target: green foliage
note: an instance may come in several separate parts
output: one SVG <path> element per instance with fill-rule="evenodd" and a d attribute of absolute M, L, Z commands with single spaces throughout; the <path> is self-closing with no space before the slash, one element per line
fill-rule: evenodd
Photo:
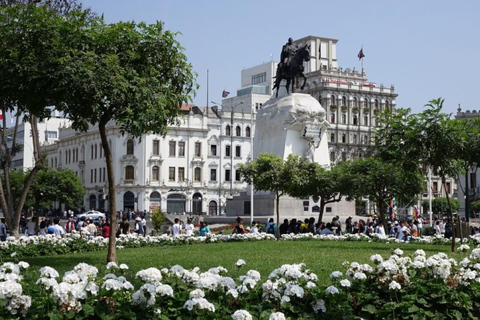
<path fill-rule="evenodd" d="M 433 214 L 442 215 L 442 214 L 447 215 L 451 215 L 452 213 L 450 209 L 449 203 L 446 197 L 437 197 L 432 200 L 432 210 Z M 449 199 L 453 213 L 457 212 L 460 207 L 460 202 L 456 199 Z M 427 207 L 429 206 L 429 203 L 427 199 L 422 202 L 422 206 Z"/>
<path fill-rule="evenodd" d="M 385 161 L 380 158 L 366 158 L 347 163 L 343 167 L 345 171 L 345 181 L 349 181 L 350 188 L 347 195 L 351 198 L 357 198 L 366 197 L 377 205 L 379 217 L 385 224 L 385 216 L 387 212 L 388 203 L 394 198 L 405 199 L 410 199 L 414 197 L 423 190 L 423 178 L 418 171 L 408 171 L 397 165 L 392 162 Z"/>
<path fill-rule="evenodd" d="M 165 215 L 162 211 L 158 209 L 154 209 L 153 211 L 152 209 L 152 215 L 151 219 L 152 221 L 154 230 L 158 231 L 161 230 L 162 226 L 165 225 L 166 219 Z"/>
<path fill-rule="evenodd" d="M 480 211 L 480 200 L 476 200 L 478 201 L 474 201 L 470 203 L 470 209 L 475 213 L 479 213 Z"/>

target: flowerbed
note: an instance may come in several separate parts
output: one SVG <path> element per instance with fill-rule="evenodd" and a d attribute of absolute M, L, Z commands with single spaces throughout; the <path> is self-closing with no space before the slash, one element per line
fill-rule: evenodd
<path fill-rule="evenodd" d="M 4 242 L 0 242 L 0 261 L 8 261 L 14 254 L 18 259 L 27 256 L 39 256 L 65 254 L 80 252 L 104 250 L 108 245 L 108 239 L 101 237 L 94 237 L 86 236 L 75 232 L 68 234 L 64 239 L 53 235 L 41 236 L 23 236 L 18 238 L 10 237 Z M 211 234 L 205 237 L 189 236 L 182 235 L 174 239 L 170 236 L 166 235 L 142 237 L 136 234 L 122 235 L 117 239 L 117 249 L 154 246 L 181 245 L 200 243 L 230 242 L 241 241 L 275 241 L 275 236 L 265 233 L 248 234 L 241 234 L 221 235 Z M 337 236 L 327 235 L 315 235 L 308 233 L 307 234 L 287 235 L 283 235 L 280 240 L 285 241 L 303 241 L 307 240 L 330 241 L 352 241 L 392 243 L 404 243 L 404 241 L 400 241 L 393 238 L 384 237 L 375 235 L 372 237 L 362 234 L 353 234 Z M 451 240 L 438 236 L 425 236 L 423 237 L 412 237 L 410 242 L 415 243 L 438 244 L 443 245 L 451 243 Z M 470 236 L 462 239 L 456 238 L 457 244 L 468 244 L 473 247 L 480 244 L 480 236 Z"/>
<path fill-rule="evenodd" d="M 127 265 L 110 263 L 100 270 L 82 262 L 61 277 L 56 270 L 48 266 L 32 271 L 26 262 L 7 262 L 0 266 L 0 316 L 6 318 L 47 319 L 267 319 L 311 319 L 315 318 L 334 319 L 474 319 L 480 315 L 480 248 L 472 249 L 470 256 L 458 262 L 442 252 L 428 257 L 423 250 L 417 250 L 412 257 L 404 256 L 402 249 L 395 249 L 387 260 L 377 254 L 370 257 L 372 264 L 360 264 L 356 262 L 344 262 L 345 270 L 332 272 L 330 285 L 322 286 L 317 282 L 318 277 L 303 264 L 284 265 L 272 271 L 267 279 L 262 279 L 258 270 L 246 270 L 247 263 L 239 259 L 231 272 L 221 266 L 204 271 L 198 269 L 188 270 L 178 265 L 163 269 L 149 268 L 136 273 L 135 279 L 126 279 Z"/>

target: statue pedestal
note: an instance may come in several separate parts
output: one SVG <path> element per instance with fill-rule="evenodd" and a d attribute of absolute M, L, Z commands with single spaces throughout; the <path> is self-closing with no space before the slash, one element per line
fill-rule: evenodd
<path fill-rule="evenodd" d="M 257 114 L 256 121 L 256 130 L 254 138 L 253 154 L 254 160 L 263 153 L 272 153 L 276 156 L 279 156 L 286 160 L 289 154 L 293 154 L 307 157 L 311 160 L 325 166 L 330 166 L 327 132 L 329 125 L 325 118 L 325 111 L 318 101 L 311 96 L 306 94 L 295 93 L 285 96 L 271 99 L 264 104 Z"/>
<path fill-rule="evenodd" d="M 272 153 L 286 160 L 290 154 L 307 157 L 311 161 L 316 162 L 323 166 L 330 167 L 330 160 L 328 146 L 328 130 L 329 124 L 325 119 L 325 111 L 318 101 L 311 96 L 306 94 L 295 93 L 271 99 L 264 104 L 257 114 L 253 150 L 254 148 L 253 159 L 257 158 L 263 153 Z M 303 200 L 282 196 L 280 200 L 280 212 L 283 218 L 300 217 L 318 217 L 317 211 L 319 203 L 318 199 Z M 264 220 L 275 215 L 275 196 L 269 192 L 254 191 L 254 220 Z M 247 186 L 247 191 L 227 202 L 227 216 L 243 216 L 247 222 L 250 215 L 248 204 L 251 200 L 251 188 Z M 332 212 L 347 211 L 343 204 L 340 208 L 336 202 L 332 207 L 336 209 Z"/>

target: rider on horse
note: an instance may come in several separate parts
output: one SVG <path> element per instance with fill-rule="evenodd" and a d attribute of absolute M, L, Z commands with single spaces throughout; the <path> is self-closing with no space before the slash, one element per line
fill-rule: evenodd
<path fill-rule="evenodd" d="M 294 43 L 293 45 L 293 40 L 290 36 L 287 43 L 282 47 L 282 50 L 280 60 L 281 67 L 285 72 L 296 52 L 298 48 Z"/>

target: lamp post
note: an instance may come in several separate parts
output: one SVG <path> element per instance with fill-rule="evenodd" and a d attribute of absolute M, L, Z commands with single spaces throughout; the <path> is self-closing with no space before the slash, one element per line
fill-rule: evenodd
<path fill-rule="evenodd" d="M 254 183 L 252 178 L 251 188 L 250 203 L 250 225 L 253 225 L 254 215 Z M 250 135 L 251 151 L 250 149 L 251 155 L 251 161 L 253 161 L 253 150 L 254 152 L 253 143 L 253 120 L 254 114 L 255 114 L 253 105 L 251 105 L 251 120 L 250 131 Z"/>
<path fill-rule="evenodd" d="M 230 178 L 230 198 L 233 194 L 233 117 L 235 108 L 244 103 L 244 101 L 243 100 L 238 103 L 234 105 L 232 104 L 231 109 L 230 107 L 231 119 L 230 124 L 231 128 L 230 129 L 230 143 L 231 141 L 230 148 Z M 212 103 L 217 104 L 219 104 L 213 101 L 211 101 Z M 222 111 L 224 107 L 222 104 Z"/>

